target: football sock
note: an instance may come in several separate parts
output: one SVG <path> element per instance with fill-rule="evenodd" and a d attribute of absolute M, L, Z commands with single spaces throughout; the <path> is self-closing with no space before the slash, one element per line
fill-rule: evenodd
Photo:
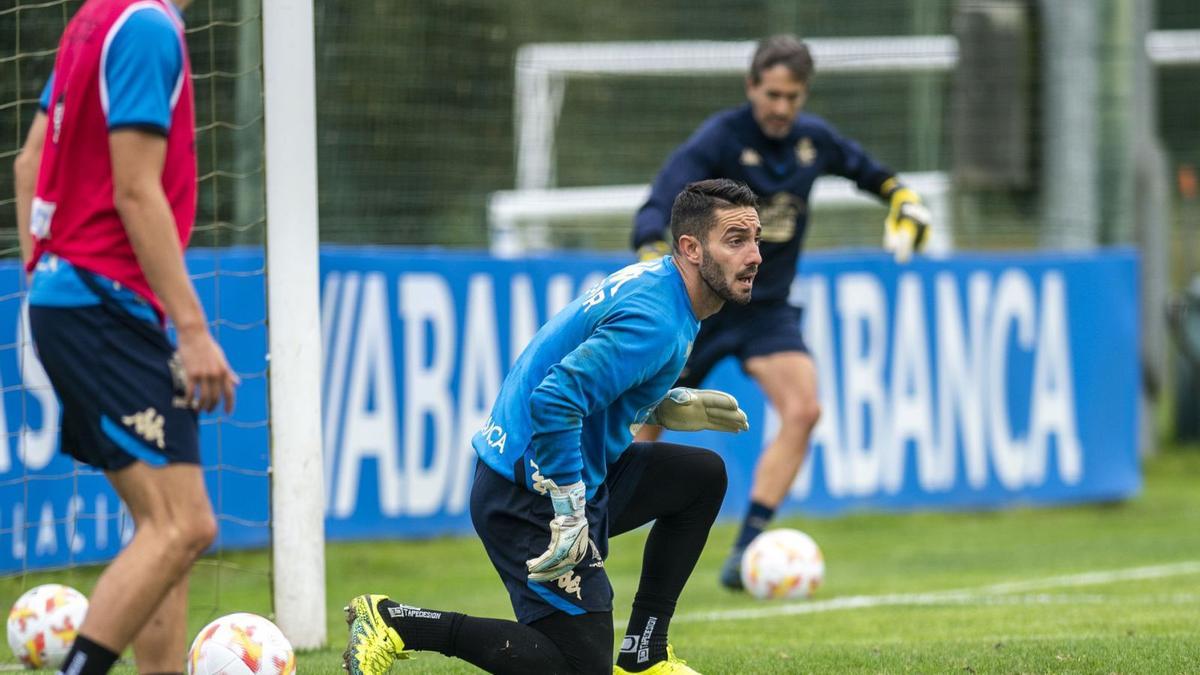
<path fill-rule="evenodd" d="M 735 550 L 742 551 L 765 529 L 774 515 L 775 509 L 755 501 L 751 501 L 749 509 L 744 519 L 737 539 L 734 545 Z"/>
<path fill-rule="evenodd" d="M 59 675 L 103 675 L 109 672 L 119 655 L 83 636 L 78 634 L 59 671 Z"/>
<path fill-rule="evenodd" d="M 403 650 L 434 651 L 445 653 L 449 648 L 451 635 L 456 622 L 461 621 L 464 615 L 458 613 L 424 609 L 400 604 L 385 598 L 378 603 L 378 611 L 383 618 L 401 637 L 404 643 Z"/>
<path fill-rule="evenodd" d="M 629 671 L 643 670 L 667 658 L 668 627 L 678 599 L 703 549 L 725 493 L 726 479 L 723 461 L 714 452 L 664 443 L 653 443 L 642 475 L 628 503 L 615 518 L 612 527 L 614 536 L 654 520 L 645 545 L 641 578 L 617 662 L 623 668 Z"/>
<path fill-rule="evenodd" d="M 389 600 L 382 600 L 378 607 L 382 618 L 401 635 L 405 650 L 434 651 L 469 662 L 488 672 L 496 673 L 543 672 L 568 672 L 570 668 L 556 645 L 535 629 L 513 621 L 473 617 L 459 613 L 422 609 L 399 604 Z"/>
<path fill-rule="evenodd" d="M 667 613 L 649 611 L 635 602 L 617 659 L 617 665 L 629 672 L 636 672 L 644 670 L 667 658 L 667 637 L 671 614 Z"/>

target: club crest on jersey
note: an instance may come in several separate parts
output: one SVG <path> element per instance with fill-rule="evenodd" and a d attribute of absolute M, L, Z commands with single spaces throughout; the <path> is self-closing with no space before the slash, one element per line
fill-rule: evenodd
<path fill-rule="evenodd" d="M 762 158 L 758 152 L 751 148 L 744 148 L 740 156 L 740 163 L 744 166 L 760 166 L 762 162 Z"/>
<path fill-rule="evenodd" d="M 798 197 L 786 192 L 780 192 L 773 195 L 760 210 L 761 236 L 763 241 L 773 243 L 784 242 L 793 238 L 796 230 L 796 219 L 802 211 L 803 204 Z"/>
<path fill-rule="evenodd" d="M 797 160 L 802 166 L 811 166 L 815 161 L 817 156 L 817 152 L 810 138 L 808 137 L 802 137 L 795 147 L 795 152 Z"/>

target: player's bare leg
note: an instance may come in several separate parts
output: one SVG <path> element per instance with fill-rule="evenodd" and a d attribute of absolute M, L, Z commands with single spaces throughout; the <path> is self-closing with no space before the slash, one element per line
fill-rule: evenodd
<path fill-rule="evenodd" d="M 192 564 L 215 538 L 216 526 L 204 485 L 201 467 L 190 464 L 177 464 L 155 469 L 139 461 L 124 469 L 106 475 L 129 509 L 136 526 L 135 536 L 124 551 L 113 560 L 98 581 L 90 598 L 89 612 L 78 634 L 117 654 L 132 642 L 167 597 L 186 576 Z M 161 642 L 150 651 L 165 655 L 169 649 L 176 649 L 178 658 L 172 657 L 174 664 L 159 671 L 176 672 L 183 666 L 184 654 L 177 637 L 160 637 L 176 631 L 171 618 L 158 635 Z M 140 667 L 141 672 L 152 672 L 150 668 Z M 178 612 L 172 605 L 167 612 Z"/>
<path fill-rule="evenodd" d="M 741 553 L 753 538 L 766 527 L 775 510 L 786 496 L 806 457 L 810 435 L 820 416 L 816 368 L 811 358 L 803 352 L 782 352 L 748 359 L 744 363 L 745 371 L 756 380 L 780 418 L 780 430 L 759 457 L 750 494 L 750 505 L 744 523 L 721 575 L 722 584 L 732 588 L 741 588 L 739 572 Z"/>
<path fill-rule="evenodd" d="M 132 650 L 140 673 L 177 673 L 186 659 L 187 641 L 187 617 L 188 577 L 186 576 L 171 588 L 157 609 L 134 639 Z"/>
<path fill-rule="evenodd" d="M 780 430 L 761 455 L 756 465 L 754 481 L 750 495 L 752 500 L 776 509 L 786 496 L 807 454 L 809 437 L 820 416 L 816 369 L 811 357 L 801 352 L 784 352 L 745 360 L 745 369 L 758 383 L 780 418 Z"/>

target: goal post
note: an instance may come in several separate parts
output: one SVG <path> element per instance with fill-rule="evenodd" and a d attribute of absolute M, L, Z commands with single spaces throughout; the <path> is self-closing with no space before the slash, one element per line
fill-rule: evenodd
<path fill-rule="evenodd" d="M 326 643 L 324 492 L 320 391 L 321 343 L 319 312 L 318 222 L 316 144 L 314 28 L 312 0 L 270 0 L 263 3 L 263 60 L 267 221 L 267 264 L 272 478 L 271 503 L 274 618 L 296 649 L 318 648 Z"/>

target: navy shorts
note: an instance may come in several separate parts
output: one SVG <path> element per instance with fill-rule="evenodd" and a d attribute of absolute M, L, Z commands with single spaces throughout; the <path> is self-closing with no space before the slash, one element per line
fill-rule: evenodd
<path fill-rule="evenodd" d="M 781 300 L 772 302 L 754 303 L 743 305 L 728 303 L 715 315 L 703 321 L 688 359 L 676 385 L 697 388 L 717 363 L 727 356 L 735 356 L 743 363 L 749 358 L 790 351 L 809 352 L 800 332 L 801 310 Z"/>
<path fill-rule="evenodd" d="M 38 356 L 62 405 L 61 450 L 84 463 L 106 471 L 117 471 L 139 460 L 155 467 L 173 463 L 199 464 L 198 415 L 189 404 L 183 372 L 171 344 L 161 326 L 132 315 L 109 297 L 102 304 L 77 307 L 31 306 L 29 312 L 31 329 Z"/>
<path fill-rule="evenodd" d="M 590 551 L 572 572 L 554 581 L 537 583 L 529 581 L 526 561 L 544 554 L 550 538 L 549 522 L 554 516 L 551 502 L 547 497 L 531 491 L 498 474 L 480 460 L 477 464 L 471 495 L 471 515 L 473 524 L 491 561 L 498 572 L 509 594 L 516 618 L 521 623 L 528 624 L 560 611 L 570 615 L 612 611 L 613 591 L 604 567 L 607 556 L 610 525 L 629 503 L 645 465 L 645 453 L 626 451 L 609 469 L 605 482 L 588 502 L 586 508 L 589 527 Z"/>

